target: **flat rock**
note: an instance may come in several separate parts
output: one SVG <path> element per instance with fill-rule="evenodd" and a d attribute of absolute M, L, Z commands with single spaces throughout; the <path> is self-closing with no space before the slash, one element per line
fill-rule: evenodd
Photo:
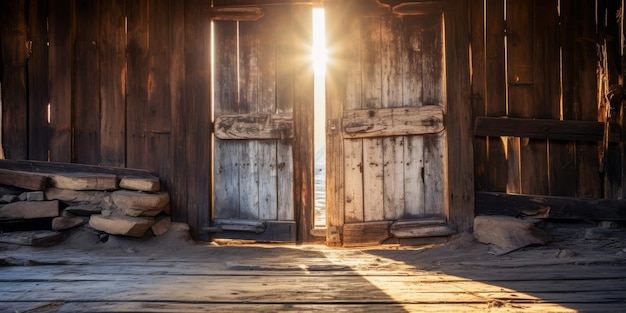
<path fill-rule="evenodd" d="M 158 218 L 154 225 L 150 228 L 155 236 L 159 236 L 165 234 L 170 228 L 172 223 L 171 222 L 171 218 L 169 217 L 160 217 L 162 218 Z"/>
<path fill-rule="evenodd" d="M 21 194 L 20 193 L 19 199 L 23 201 L 41 201 L 45 200 L 45 196 L 43 191 L 31 191 L 29 192 L 25 192 Z"/>
<path fill-rule="evenodd" d="M 160 182 L 157 177 L 149 178 L 127 177 L 123 177 L 120 181 L 119 186 L 120 188 L 139 191 L 155 192 L 160 190 Z"/>
<path fill-rule="evenodd" d="M 51 201 L 22 201 L 10 203 L 0 207 L 0 218 L 5 219 L 31 219 L 38 218 L 55 217 L 59 216 L 59 204 L 57 200 Z"/>
<path fill-rule="evenodd" d="M 62 174 L 51 175 L 50 182 L 52 186 L 63 189 L 76 190 L 114 190 L 118 188 L 117 177 L 118 176 L 111 174 L 81 173 L 66 173 Z"/>
<path fill-rule="evenodd" d="M 474 220 L 474 236 L 479 242 L 494 245 L 497 249 L 496 254 L 504 254 L 532 244 L 544 245 L 548 243 L 551 239 L 549 235 L 543 231 L 535 227 L 534 223 L 516 218 L 505 216 L 477 216 Z"/>
<path fill-rule="evenodd" d="M 154 223 L 154 219 L 150 218 L 133 217 L 120 215 L 112 215 L 108 217 L 105 217 L 101 215 L 91 215 L 89 222 L 90 226 L 95 229 L 113 235 L 120 235 L 134 237 L 142 237 L 145 233 Z"/>
<path fill-rule="evenodd" d="M 103 209 L 101 206 L 95 204 L 87 203 L 81 203 L 81 204 L 69 206 L 65 208 L 65 212 L 80 216 L 88 216 L 101 213 Z"/>
<path fill-rule="evenodd" d="M 110 195 L 110 193 L 106 191 L 80 191 L 64 189 L 56 188 L 48 188 L 45 193 L 46 198 L 49 200 L 59 200 L 69 202 L 87 202 L 95 204 L 104 204 L 108 202 L 108 198 Z"/>
<path fill-rule="evenodd" d="M 0 203 L 10 203 L 15 201 L 19 198 L 18 197 L 17 195 L 5 194 L 0 197 Z"/>
<path fill-rule="evenodd" d="M 162 212 L 165 207 L 169 204 L 170 198 L 168 192 L 149 193 L 125 190 L 119 190 L 112 193 L 111 198 L 114 204 L 128 216 L 155 216 Z"/>
<path fill-rule="evenodd" d="M 89 218 L 81 216 L 77 216 L 70 214 L 63 214 L 62 216 L 54 218 L 52 221 L 52 229 L 56 231 L 65 230 L 73 228 L 87 223 L 88 219 Z"/>
<path fill-rule="evenodd" d="M 63 240 L 63 234 L 59 232 L 55 231 L 23 231 L 21 232 L 14 232 L 4 233 L 0 234 L 0 242 L 13 244 L 33 246 L 51 246 L 56 244 Z"/>

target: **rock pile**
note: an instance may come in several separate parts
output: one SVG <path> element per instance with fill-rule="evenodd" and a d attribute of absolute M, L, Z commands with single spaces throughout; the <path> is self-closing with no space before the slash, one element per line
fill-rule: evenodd
<path fill-rule="evenodd" d="M 83 172 L 43 173 L 0 169 L 0 234 L 0 242 L 8 242 L 22 244 L 35 244 L 33 238 L 49 237 L 60 238 L 59 232 L 86 224 L 97 230 L 108 234 L 135 237 L 142 237 L 150 230 L 157 236 L 167 232 L 170 226 L 169 209 L 170 197 L 167 191 L 162 190 L 158 177 L 144 174 L 137 176 L 105 173 Z M 35 232 L 31 236 L 5 232 L 22 223 L 32 229 L 33 225 L 43 220 L 48 221 L 49 229 L 41 229 L 48 232 Z M 51 244 L 49 239 L 46 243 Z"/>

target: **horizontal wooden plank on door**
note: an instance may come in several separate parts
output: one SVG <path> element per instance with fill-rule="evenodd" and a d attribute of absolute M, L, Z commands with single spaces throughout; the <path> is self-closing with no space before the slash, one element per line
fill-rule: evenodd
<path fill-rule="evenodd" d="M 352 110 L 345 113 L 342 121 L 342 125 L 344 132 L 344 138 L 368 138 L 407 135 L 412 135 L 431 134 L 438 133 L 444 130 L 444 113 L 442 108 L 438 106 L 423 106 L 419 107 L 413 107 L 370 109 Z"/>
<path fill-rule="evenodd" d="M 255 113 L 253 114 L 227 114 L 217 116 L 215 120 L 214 131 L 215 136 L 220 139 L 288 139 L 293 138 L 293 114 L 289 113 L 272 114 L 264 113 Z"/>

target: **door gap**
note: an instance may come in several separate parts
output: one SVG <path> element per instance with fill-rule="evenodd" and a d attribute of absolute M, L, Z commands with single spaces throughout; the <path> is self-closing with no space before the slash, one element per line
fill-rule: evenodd
<path fill-rule="evenodd" d="M 326 114 L 325 109 L 326 105 L 325 96 L 325 74 L 327 49 L 326 48 L 324 8 L 313 8 L 313 43 L 312 54 L 314 74 L 314 205 L 314 228 L 326 227 L 326 132 L 325 128 Z"/>

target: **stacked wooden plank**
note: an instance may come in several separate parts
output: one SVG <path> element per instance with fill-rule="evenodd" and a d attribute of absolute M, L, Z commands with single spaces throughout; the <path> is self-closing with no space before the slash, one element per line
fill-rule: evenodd
<path fill-rule="evenodd" d="M 0 234 L 0 242 L 34 245 L 55 243 L 62 239 L 62 231 L 74 228 L 88 223 L 90 227 L 108 234 L 136 237 L 143 237 L 150 228 L 155 236 L 165 233 L 169 226 L 169 193 L 161 189 L 160 179 L 145 171 L 48 162 L 0 160 Z M 15 233 L 14 231 L 29 231 L 29 233 Z M 42 237 L 55 239 L 46 241 Z"/>

